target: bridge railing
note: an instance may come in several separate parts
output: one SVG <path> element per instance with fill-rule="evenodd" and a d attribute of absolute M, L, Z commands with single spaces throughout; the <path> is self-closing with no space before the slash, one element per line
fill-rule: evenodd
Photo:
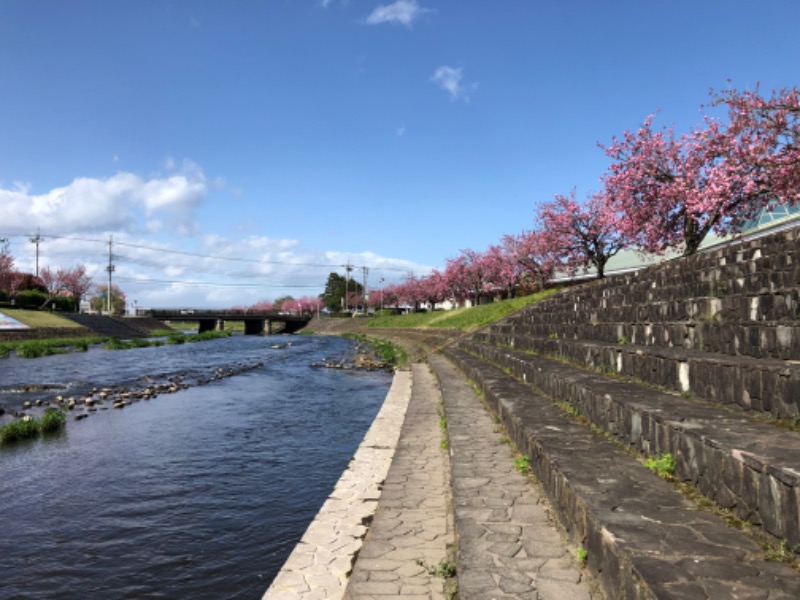
<path fill-rule="evenodd" d="M 140 309 L 137 313 L 143 315 L 165 320 L 191 320 L 207 318 L 212 319 L 235 319 L 260 318 L 277 320 L 310 319 L 310 314 L 297 315 L 281 311 L 272 311 L 237 309 L 226 309 L 222 310 L 210 309 L 180 308 L 170 309 L 150 309 L 144 310 Z"/>

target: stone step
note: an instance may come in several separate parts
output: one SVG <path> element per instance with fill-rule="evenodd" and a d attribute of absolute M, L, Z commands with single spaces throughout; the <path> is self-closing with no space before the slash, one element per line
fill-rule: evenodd
<path fill-rule="evenodd" d="M 72 313 L 60 313 L 65 317 L 91 330 L 97 335 L 113 337 L 121 339 L 129 339 L 147 337 L 147 335 L 121 321 L 109 316 Z"/>
<path fill-rule="evenodd" d="M 538 323 L 593 324 L 626 322 L 646 324 L 665 323 L 694 323 L 723 322 L 744 325 L 753 325 L 774 323 L 795 326 L 800 320 L 800 291 L 794 288 L 775 292 L 766 292 L 758 294 L 742 294 L 728 293 L 716 296 L 682 295 L 677 290 L 669 300 L 656 301 L 630 290 L 611 297 L 604 294 L 584 294 L 596 288 L 588 285 L 581 294 L 578 290 L 567 290 L 546 299 L 533 310 L 524 311 L 511 318 L 510 322 L 534 324 Z"/>
<path fill-rule="evenodd" d="M 738 356 L 787 360 L 800 360 L 800 325 L 784 322 L 764 322 L 743 324 L 720 321 L 676 321 L 659 323 L 622 321 L 596 322 L 565 322 L 550 318 L 534 323 L 505 323 L 491 327 L 494 332 L 540 337 L 577 339 L 613 343 L 628 343 L 655 347 L 678 348 Z"/>
<path fill-rule="evenodd" d="M 670 484 L 649 471 L 612 441 L 595 434 L 527 385 L 505 374 L 502 370 L 458 348 L 450 347 L 444 351 L 481 389 L 488 403 L 500 418 L 519 449 L 530 457 L 531 467 L 545 488 L 565 527 L 576 542 L 580 542 L 587 551 L 586 567 L 600 583 L 608 597 L 617 599 L 672 598 L 800 598 L 800 576 L 788 565 L 764 560 L 762 551 L 742 533 L 727 527 L 719 517 L 698 510 Z"/>
<path fill-rule="evenodd" d="M 615 436 L 641 453 L 650 456 L 671 453 L 676 459 L 676 476 L 683 481 L 690 482 L 702 493 L 723 507 L 734 510 L 739 518 L 749 521 L 780 541 L 786 540 L 790 547 L 800 544 L 800 434 L 765 423 L 754 422 L 739 411 L 731 411 L 673 394 L 669 394 L 530 354 L 471 341 L 463 341 L 460 346 L 465 350 L 508 371 L 515 377 L 535 387 L 559 401 L 567 402 L 592 423 Z"/>
<path fill-rule="evenodd" d="M 800 363 L 773 359 L 756 359 L 748 357 L 709 353 L 684 349 L 601 342 L 581 339 L 559 339 L 529 335 L 508 327 L 497 327 L 487 331 L 474 334 L 472 338 L 489 344 L 561 358 L 580 366 L 632 378 L 684 394 L 688 393 L 713 402 L 728 405 L 782 419 L 797 419 L 800 414 Z"/>
<path fill-rule="evenodd" d="M 554 521 L 552 508 L 538 485 L 533 485 L 528 475 L 515 468 L 513 449 L 503 439 L 504 433 L 463 375 L 453 363 L 440 355 L 432 354 L 428 360 L 441 389 L 451 466 L 452 506 L 455 528 L 459 600 L 485 600 L 489 598 L 535 598 L 539 600 L 598 600 L 602 597 L 584 571 L 577 556 L 578 543 L 565 537 Z"/>

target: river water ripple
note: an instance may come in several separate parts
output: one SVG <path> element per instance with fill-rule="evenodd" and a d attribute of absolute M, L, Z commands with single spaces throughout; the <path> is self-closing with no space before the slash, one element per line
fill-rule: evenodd
<path fill-rule="evenodd" d="M 21 386 L 49 382 L 73 391 L 136 380 L 146 375 L 179 373 L 241 362 L 264 362 L 260 367 L 229 378 L 136 403 L 121 410 L 101 410 L 78 422 L 71 420 L 62 434 L 0 449 L 0 598 L 260 598 L 345 468 L 382 403 L 391 382 L 391 374 L 318 369 L 310 366 L 326 358 L 341 356 L 352 350 L 352 343 L 338 338 L 291 336 L 292 346 L 273 348 L 277 338 L 239 336 L 197 344 L 122 351 L 100 350 L 31 360 L 11 359 L 0 361 L 0 399 L 9 406 L 28 396 L 17 391 Z"/>

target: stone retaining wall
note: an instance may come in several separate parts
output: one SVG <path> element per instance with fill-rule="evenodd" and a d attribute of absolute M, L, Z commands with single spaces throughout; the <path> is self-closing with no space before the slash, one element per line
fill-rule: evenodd
<path fill-rule="evenodd" d="M 84 327 L 67 327 L 63 328 L 33 328 L 26 330 L 0 332 L 0 342 L 13 341 L 23 341 L 45 339 L 84 337 L 94 335 L 92 331 Z"/>
<path fill-rule="evenodd" d="M 685 258 L 670 261 L 639 271 L 613 277 L 568 289 L 539 303 L 536 311 L 526 311 L 507 322 L 527 335 L 613 342 L 623 340 L 629 343 L 669 347 L 681 347 L 709 352 L 768 358 L 800 360 L 800 269 L 800 235 L 796 229 Z"/>

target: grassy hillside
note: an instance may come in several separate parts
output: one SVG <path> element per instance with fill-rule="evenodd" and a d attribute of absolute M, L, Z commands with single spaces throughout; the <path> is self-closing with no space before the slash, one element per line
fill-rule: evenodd
<path fill-rule="evenodd" d="M 467 308 L 451 310 L 376 317 L 370 319 L 365 326 L 369 328 L 435 328 L 458 329 L 468 332 L 490 324 L 501 319 L 509 314 L 546 297 L 558 290 L 550 289 L 533 295 Z"/>
<path fill-rule="evenodd" d="M 80 328 L 80 325 L 70 320 L 53 313 L 43 311 L 39 311 L 18 309 L 3 309 L 2 312 L 8 316 L 30 327 L 39 328 Z"/>

